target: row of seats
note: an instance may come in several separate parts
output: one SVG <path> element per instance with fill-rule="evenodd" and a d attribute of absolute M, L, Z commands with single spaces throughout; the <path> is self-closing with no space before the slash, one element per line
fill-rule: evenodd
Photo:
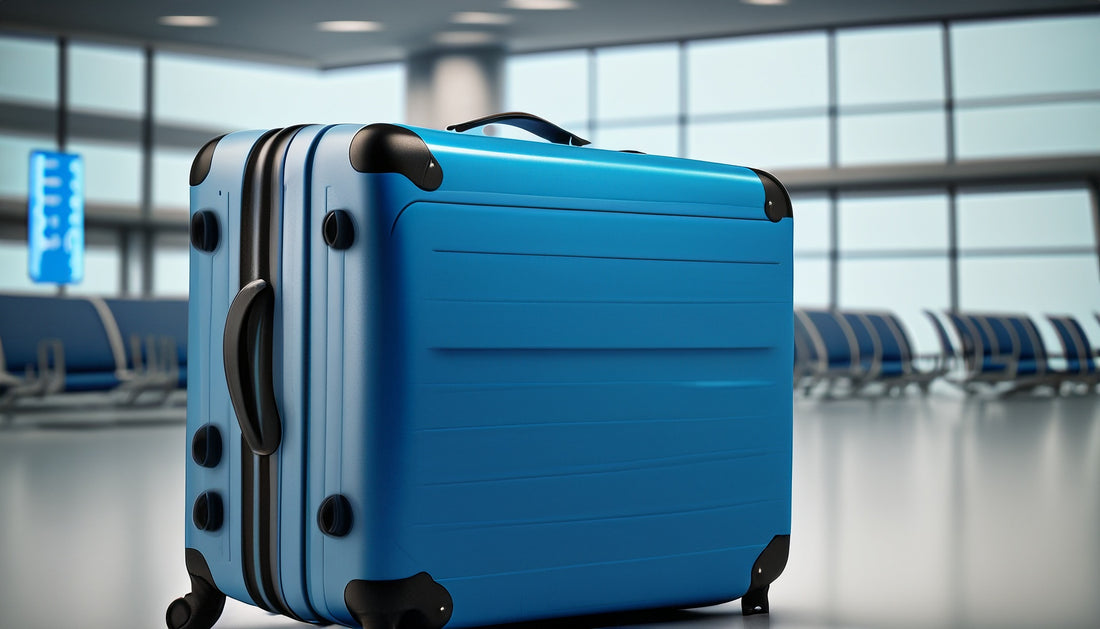
<path fill-rule="evenodd" d="M 794 386 L 807 394 L 821 387 L 828 396 L 841 391 L 852 394 L 875 388 L 888 393 L 900 392 L 912 384 L 925 393 L 937 378 L 972 392 L 985 388 L 1000 392 L 1029 390 L 1047 386 L 1057 391 L 1083 386 L 1090 390 L 1100 383 L 1100 364 L 1096 359 L 1097 354 L 1077 319 L 1067 316 L 1047 316 L 1062 345 L 1062 354 L 1049 354 L 1034 322 L 1028 315 L 946 312 L 943 319 L 931 310 L 924 311 L 940 342 L 939 353 L 918 354 L 902 321 L 889 311 L 851 311 L 799 308 L 794 311 L 795 352 Z M 954 329 L 955 341 L 947 325 Z"/>
<path fill-rule="evenodd" d="M 1011 391 L 1031 390 L 1040 387 L 1053 387 L 1056 391 L 1075 384 L 1092 390 L 1100 381 L 1100 365 L 1096 360 L 1097 354 L 1080 323 L 1072 316 L 1047 316 L 1063 350 L 1061 354 L 1050 354 L 1033 320 L 1026 315 L 949 312 L 945 314 L 960 343 L 955 346 L 942 323 L 937 319 L 937 333 L 943 353 L 959 356 L 961 374 L 952 382 L 969 390 L 1004 385 Z"/>
<path fill-rule="evenodd" d="M 102 299 L 97 297 L 62 297 L 0 294 L 0 407 L 9 406 L 20 398 L 69 392 L 116 391 L 122 393 L 122 401 L 132 402 L 145 391 L 162 392 L 162 400 L 172 390 L 186 387 L 187 300 Z"/>

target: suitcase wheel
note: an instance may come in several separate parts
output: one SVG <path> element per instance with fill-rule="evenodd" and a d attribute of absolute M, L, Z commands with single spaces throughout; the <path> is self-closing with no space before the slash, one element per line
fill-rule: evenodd
<path fill-rule="evenodd" d="M 171 602 L 166 612 L 166 624 L 169 629 L 211 629 L 222 613 L 226 596 L 215 586 L 207 564 L 201 553 L 189 547 L 186 551 L 186 563 L 192 586 L 192 592 Z"/>

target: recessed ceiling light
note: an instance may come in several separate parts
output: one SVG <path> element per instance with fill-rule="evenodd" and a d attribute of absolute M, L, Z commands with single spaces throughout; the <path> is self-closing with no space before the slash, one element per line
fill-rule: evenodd
<path fill-rule="evenodd" d="M 158 18 L 158 22 L 163 25 L 179 27 L 210 27 L 216 25 L 218 21 L 217 17 L 213 16 L 191 15 L 171 15 Z"/>
<path fill-rule="evenodd" d="M 780 6 L 788 4 L 788 0 L 740 0 L 745 4 L 753 5 L 758 6 Z"/>
<path fill-rule="evenodd" d="M 511 23 L 514 19 L 513 16 L 507 14 L 487 12 L 468 11 L 453 14 L 451 21 L 458 24 L 479 25 L 503 25 Z"/>
<path fill-rule="evenodd" d="M 504 3 L 507 8 L 523 10 L 563 10 L 574 9 L 578 6 L 576 0 L 508 0 Z"/>
<path fill-rule="evenodd" d="M 316 28 L 321 31 L 330 32 L 352 33 L 373 32 L 382 30 L 383 26 L 381 23 L 373 21 L 351 20 L 337 20 L 335 21 L 324 21 L 316 23 Z"/>
<path fill-rule="evenodd" d="M 466 46 L 492 43 L 495 39 L 491 33 L 479 31 L 446 31 L 437 33 L 434 37 L 434 41 L 439 44 L 455 46 Z"/>

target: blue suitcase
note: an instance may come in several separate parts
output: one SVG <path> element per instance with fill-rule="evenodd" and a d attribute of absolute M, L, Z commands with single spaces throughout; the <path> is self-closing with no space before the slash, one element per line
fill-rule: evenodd
<path fill-rule="evenodd" d="M 789 545 L 792 447 L 792 227 L 790 198 L 772 175 L 742 167 L 582 147 L 582 139 L 528 114 L 503 114 L 442 131 L 386 124 L 311 126 L 228 134 L 203 146 L 192 165 L 186 500 L 186 563 L 193 591 L 169 605 L 166 624 L 173 629 L 209 628 L 217 621 L 227 596 L 303 621 L 385 629 L 437 629 L 636 610 L 697 607 L 741 598 L 744 614 L 768 612 L 767 588 L 785 566 Z M 520 126 L 551 141 L 532 142 L 464 133 L 489 121 Z"/>

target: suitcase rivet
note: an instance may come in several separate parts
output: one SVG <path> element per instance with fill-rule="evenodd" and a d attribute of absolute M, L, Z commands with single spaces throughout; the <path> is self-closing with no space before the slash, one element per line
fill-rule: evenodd
<path fill-rule="evenodd" d="M 194 524 L 199 530 L 206 531 L 215 531 L 222 527 L 223 513 L 222 500 L 218 494 L 209 490 L 199 495 L 195 502 L 192 515 Z"/>
<path fill-rule="evenodd" d="M 319 528 L 327 535 L 335 537 L 342 537 L 348 534 L 352 525 L 352 511 L 350 503 L 345 496 L 338 494 L 328 496 L 324 499 L 318 511 L 317 519 Z"/>
<path fill-rule="evenodd" d="M 192 442 L 192 459 L 200 466 L 208 468 L 215 468 L 220 461 L 222 450 L 222 441 L 217 427 L 211 424 L 207 424 L 197 429 Z"/>
<path fill-rule="evenodd" d="M 322 225 L 322 233 L 326 244 L 335 249 L 342 250 L 349 248 L 354 240 L 354 227 L 350 214 L 344 210 L 330 211 L 325 217 Z"/>
<path fill-rule="evenodd" d="M 218 221 L 213 211 L 209 210 L 202 210 L 192 215 L 190 226 L 190 236 L 191 244 L 200 251 L 211 252 L 217 248 L 219 237 Z"/>

